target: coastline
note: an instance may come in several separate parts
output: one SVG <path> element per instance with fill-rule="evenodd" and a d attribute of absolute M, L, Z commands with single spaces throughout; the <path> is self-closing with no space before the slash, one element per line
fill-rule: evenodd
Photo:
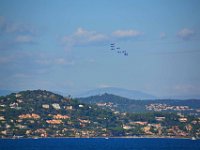
<path fill-rule="evenodd" d="M 42 139 L 179 139 L 179 140 L 181 139 L 186 140 L 184 139 L 191 140 L 200 140 L 200 138 L 188 137 L 184 137 L 168 136 L 120 136 L 118 137 L 32 137 L 28 138 L 30 137 L 26 138 L 21 137 L 11 138 L 0 138 L 0 140 L 7 140 L 5 139 L 12 140 L 28 139 L 35 139 L 33 140 Z"/>

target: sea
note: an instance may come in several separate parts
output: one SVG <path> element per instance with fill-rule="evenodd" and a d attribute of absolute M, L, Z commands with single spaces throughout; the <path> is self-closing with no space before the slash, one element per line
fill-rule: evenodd
<path fill-rule="evenodd" d="M 0 150 L 200 150 L 200 140 L 182 139 L 159 138 L 46 138 L 47 139 L 43 138 L 39 139 L 0 139 Z"/>

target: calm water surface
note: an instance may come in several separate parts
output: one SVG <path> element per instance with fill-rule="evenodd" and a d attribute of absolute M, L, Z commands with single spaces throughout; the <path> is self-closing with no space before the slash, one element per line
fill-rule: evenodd
<path fill-rule="evenodd" d="M 145 138 L 136 138 L 132 139 L 118 138 L 111 139 L 95 138 L 86 138 L 88 139 L 80 138 L 82 139 L 76 138 L 51 138 L 47 139 L 14 139 L 16 140 L 8 139 L 1 139 L 0 142 L 0 150 L 200 150 L 200 140 L 180 139 L 161 139 L 157 138 L 153 139 Z"/>

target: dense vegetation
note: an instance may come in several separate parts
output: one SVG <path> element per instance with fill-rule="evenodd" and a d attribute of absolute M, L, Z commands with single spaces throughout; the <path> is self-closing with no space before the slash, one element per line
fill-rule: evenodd
<path fill-rule="evenodd" d="M 25 91 L 17 93 L 14 93 L 4 97 L 0 97 L 0 138 L 18 138 L 23 137 L 27 138 L 42 137 L 90 137 L 125 136 L 139 136 L 143 135 L 158 136 L 182 136 L 184 137 L 199 136 L 199 126 L 200 120 L 199 120 L 193 116 L 182 116 L 175 113 L 160 112 L 126 113 L 121 113 L 112 109 L 99 107 L 93 103 L 94 104 L 86 104 L 70 98 L 66 98 L 57 94 L 51 92 L 40 90 L 36 90 L 32 91 Z M 119 103 L 128 105 L 132 104 L 129 99 L 124 101 L 123 98 L 107 94 L 105 100 L 111 100 L 112 97 Z M 139 101 L 134 107 L 143 106 L 144 101 Z M 181 117 L 184 121 L 179 121 Z M 134 101 L 135 105 L 136 101 Z"/>
<path fill-rule="evenodd" d="M 105 93 L 105 94 L 87 97 L 85 98 L 78 98 L 79 101 L 85 103 L 91 104 L 104 103 L 112 103 L 112 106 L 109 108 L 122 112 L 151 112 L 151 110 L 146 109 L 146 105 L 147 106 L 151 104 L 164 104 L 170 106 L 187 106 L 194 110 L 183 111 L 179 111 L 180 112 L 185 114 L 189 114 L 194 113 L 192 114 L 200 115 L 200 113 L 195 111 L 198 109 L 200 109 L 200 100 L 193 99 L 187 100 L 175 100 L 171 99 L 151 100 L 134 100 L 119 96 L 118 96 L 111 94 Z M 171 110 L 162 110 L 165 112 L 177 112 L 177 111 Z"/>

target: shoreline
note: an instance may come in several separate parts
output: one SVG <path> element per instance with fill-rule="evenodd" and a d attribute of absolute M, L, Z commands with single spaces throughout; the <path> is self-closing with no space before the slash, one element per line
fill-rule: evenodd
<path fill-rule="evenodd" d="M 151 136 L 123 136 L 119 137 L 38 137 L 22 138 L 24 137 L 20 138 L 22 137 L 10 138 L 0 138 L 0 140 L 7 140 L 5 139 L 12 140 L 28 139 L 35 139 L 33 140 L 42 139 L 181 139 L 196 140 L 200 140 L 200 138 L 192 137 L 177 137 L 173 136 L 175 137 L 169 136 L 160 136 L 156 137 L 155 135 L 155 137 Z"/>

